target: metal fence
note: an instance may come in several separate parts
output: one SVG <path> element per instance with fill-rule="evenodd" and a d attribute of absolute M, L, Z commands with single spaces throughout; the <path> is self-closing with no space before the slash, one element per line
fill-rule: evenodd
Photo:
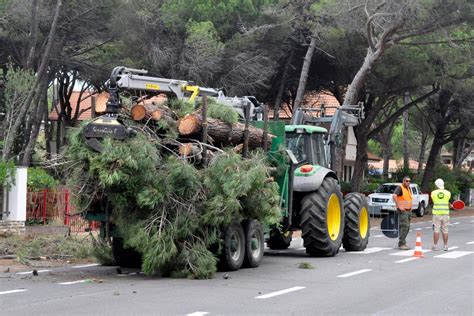
<path fill-rule="evenodd" d="M 80 214 L 76 214 L 76 209 L 74 203 L 72 203 L 71 194 L 69 189 L 62 187 L 54 189 L 43 189 L 36 191 L 28 190 L 27 197 L 26 225 L 64 225 L 70 227 L 71 232 L 83 232 L 93 230 L 97 230 L 100 226 L 100 222 L 91 222 L 84 220 Z"/>

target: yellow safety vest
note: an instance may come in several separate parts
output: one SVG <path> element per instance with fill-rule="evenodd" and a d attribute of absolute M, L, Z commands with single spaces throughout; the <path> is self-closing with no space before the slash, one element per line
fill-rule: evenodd
<path fill-rule="evenodd" d="M 433 214 L 436 215 L 449 215 L 449 202 L 451 197 L 451 193 L 449 191 L 445 190 L 438 189 L 431 192 L 431 197 L 433 201 Z"/>

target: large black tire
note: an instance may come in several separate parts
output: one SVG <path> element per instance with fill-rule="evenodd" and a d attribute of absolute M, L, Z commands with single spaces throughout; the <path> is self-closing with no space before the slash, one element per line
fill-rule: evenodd
<path fill-rule="evenodd" d="M 245 256 L 245 237 L 243 229 L 241 223 L 232 223 L 224 230 L 222 252 L 220 256 L 219 265 L 220 269 L 224 271 L 233 271 L 237 270 L 242 266 Z"/>
<path fill-rule="evenodd" d="M 362 194 L 358 193 L 350 193 L 344 198 L 345 222 L 344 234 L 343 241 L 343 247 L 348 251 L 363 251 L 367 246 L 370 234 L 369 209 L 366 197 Z"/>
<path fill-rule="evenodd" d="M 415 212 L 417 217 L 422 217 L 424 216 L 426 211 L 426 207 L 424 203 L 422 202 L 421 201 L 418 207 Z"/>
<path fill-rule="evenodd" d="M 245 237 L 245 257 L 243 265 L 246 267 L 254 268 L 259 266 L 264 254 L 264 236 L 263 229 L 261 223 L 257 220 L 249 220 L 245 221 L 243 225 Z"/>
<path fill-rule="evenodd" d="M 302 200 L 301 215 L 301 222 L 302 236 L 307 254 L 311 256 L 335 256 L 338 252 L 342 242 L 343 231 L 344 227 L 344 215 L 342 195 L 336 179 L 328 177 L 323 180 L 319 189 L 306 195 Z"/>
<path fill-rule="evenodd" d="M 135 268 L 140 268 L 142 261 L 141 254 L 134 250 L 129 248 L 124 248 L 123 239 L 118 237 L 113 237 L 112 244 L 112 250 L 114 259 L 116 264 L 122 267 Z"/>
<path fill-rule="evenodd" d="M 288 231 L 283 233 L 278 229 L 276 228 L 272 228 L 269 234 L 270 235 L 267 241 L 267 245 L 269 249 L 276 250 L 281 250 L 288 249 L 291 243 L 292 239 L 292 231 Z"/>

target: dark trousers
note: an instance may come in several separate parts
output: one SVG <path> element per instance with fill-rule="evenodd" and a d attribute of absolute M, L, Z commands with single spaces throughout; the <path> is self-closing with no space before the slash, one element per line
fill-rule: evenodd
<path fill-rule="evenodd" d="M 399 241 L 398 246 L 406 245 L 406 237 L 408 234 L 410 227 L 411 215 L 411 211 L 398 211 L 399 221 Z"/>

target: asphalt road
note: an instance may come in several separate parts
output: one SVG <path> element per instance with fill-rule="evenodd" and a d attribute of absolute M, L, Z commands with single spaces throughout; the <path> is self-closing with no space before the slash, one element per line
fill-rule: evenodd
<path fill-rule="evenodd" d="M 314 315 L 323 314 L 346 315 L 437 315 L 473 315 L 474 295 L 474 216 L 455 218 L 451 219 L 449 251 L 431 251 L 431 226 L 427 216 L 424 222 L 413 223 L 408 239 L 410 246 L 414 249 L 417 231 L 421 233 L 424 258 L 412 258 L 413 250 L 404 252 L 395 249 L 396 240 L 385 238 L 377 228 L 372 229 L 368 248 L 364 252 L 350 253 L 342 251 L 334 258 L 311 258 L 306 256 L 300 238 L 295 237 L 288 251 L 267 251 L 260 268 L 244 269 L 226 274 L 219 272 L 212 280 L 191 280 L 148 277 L 133 270 L 122 269 L 123 274 L 117 274 L 117 267 L 87 266 L 68 266 L 39 270 L 38 277 L 25 270 L 23 274 L 0 272 L 0 314 L 5 315 L 98 315 L 282 315 Z M 298 267 L 302 262 L 311 264 L 314 269 L 302 269 Z"/>

